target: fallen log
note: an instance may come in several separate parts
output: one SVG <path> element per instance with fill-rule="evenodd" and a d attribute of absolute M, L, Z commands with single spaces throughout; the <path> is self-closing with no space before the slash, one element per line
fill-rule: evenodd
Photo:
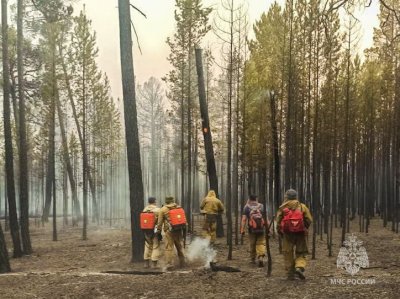
<path fill-rule="evenodd" d="M 147 271 L 133 270 L 131 271 L 104 271 L 100 273 L 110 274 L 125 275 L 159 275 L 164 273 L 166 272 L 158 271 Z"/>
<path fill-rule="evenodd" d="M 223 272 L 231 272 L 229 273 L 237 272 L 241 272 L 241 270 L 237 268 L 232 267 L 223 265 L 217 265 L 216 263 L 210 262 L 210 269 L 214 272 L 222 271 Z"/>

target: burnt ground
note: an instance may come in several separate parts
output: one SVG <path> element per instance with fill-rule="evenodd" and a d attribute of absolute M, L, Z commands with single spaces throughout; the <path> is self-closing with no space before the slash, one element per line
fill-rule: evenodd
<path fill-rule="evenodd" d="M 377 219 L 372 221 L 371 233 L 367 234 L 358 232 L 357 222 L 353 222 L 355 235 L 363 241 L 369 257 L 370 268 L 362 270 L 352 277 L 344 271 L 336 268 L 336 258 L 339 251 L 340 230 L 335 230 L 333 257 L 329 258 L 325 240 L 317 240 L 317 255 L 315 260 L 309 260 L 306 280 L 287 281 L 283 267 L 283 257 L 278 252 L 278 241 L 271 239 L 271 248 L 273 263 L 272 277 L 267 277 L 265 269 L 257 268 L 249 263 L 247 244 L 233 247 L 233 261 L 227 261 L 227 248 L 225 239 L 219 239 L 217 245 L 219 264 L 241 268 L 240 273 L 213 272 L 201 269 L 198 264 L 189 264 L 185 269 L 168 272 L 157 275 L 139 275 L 105 274 L 104 271 L 121 271 L 142 270 L 142 265 L 130 263 L 130 230 L 105 227 L 100 228 L 92 227 L 88 230 L 89 241 L 81 241 L 81 228 L 64 227 L 59 230 L 59 241 L 53 243 L 50 223 L 43 227 L 37 227 L 32 223 L 31 232 L 34 251 L 32 255 L 17 259 L 11 259 L 12 273 L 0 276 L 0 298 L 400 298 L 400 235 L 392 233 L 389 229 L 382 228 L 381 222 Z M 375 284 L 348 284 L 347 279 L 355 278 L 362 282 L 375 280 Z M 344 284 L 332 283 L 333 279 L 344 279 Z M 9 233 L 6 234 L 10 245 Z"/>

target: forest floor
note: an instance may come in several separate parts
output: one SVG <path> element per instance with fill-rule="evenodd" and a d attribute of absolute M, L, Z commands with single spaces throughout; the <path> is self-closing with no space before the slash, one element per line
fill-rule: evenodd
<path fill-rule="evenodd" d="M 12 273 L 0 276 L 0 298 L 399 298 L 400 288 L 400 235 L 383 228 L 380 220 L 374 218 L 369 234 L 359 233 L 356 221 L 352 223 L 354 234 L 363 242 L 369 257 L 370 267 L 359 272 L 352 277 L 344 270 L 336 268 L 336 258 L 339 252 L 340 229 L 334 230 L 334 244 L 333 257 L 328 257 L 325 235 L 322 242 L 318 236 L 316 260 L 310 260 L 306 270 L 307 280 L 287 281 L 283 265 L 283 256 L 278 254 L 278 239 L 271 239 L 271 248 L 273 265 L 271 277 L 266 277 L 266 268 L 258 268 L 250 264 L 246 237 L 244 245 L 238 245 L 233 247 L 233 260 L 227 262 L 227 248 L 225 239 L 219 239 L 216 246 L 219 264 L 238 267 L 241 273 L 213 272 L 199 268 L 200 264 L 189 264 L 186 268 L 157 275 L 139 275 L 107 274 L 102 272 L 113 270 L 123 271 L 142 270 L 142 265 L 129 263 L 131 250 L 130 233 L 128 229 L 100 227 L 91 227 L 88 232 L 88 241 L 81 241 L 81 228 L 61 227 L 58 233 L 59 241 L 53 243 L 50 223 L 43 227 L 31 226 L 31 232 L 34 254 L 18 259 L 11 259 Z M 10 246 L 10 237 L 7 231 L 7 241 Z M 376 281 L 372 284 L 362 284 L 368 281 Z"/>

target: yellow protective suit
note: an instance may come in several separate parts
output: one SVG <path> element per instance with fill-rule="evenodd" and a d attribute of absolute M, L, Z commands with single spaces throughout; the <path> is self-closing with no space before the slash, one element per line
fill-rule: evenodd
<path fill-rule="evenodd" d="M 150 260 L 154 262 L 158 261 L 160 255 L 159 244 L 160 246 L 159 241 L 156 235 L 152 232 L 144 233 L 145 237 L 144 259 L 144 261 L 149 261 Z M 156 217 L 157 218 L 160 209 L 154 204 L 150 204 L 144 208 L 143 212 L 151 212 L 155 213 Z M 157 219 L 156 221 L 157 224 Z"/>
<path fill-rule="evenodd" d="M 210 240 L 210 243 L 213 244 L 216 239 L 217 218 L 218 214 L 224 213 L 224 207 L 222 203 L 216 196 L 215 192 L 211 189 L 208 193 L 207 197 L 204 198 L 200 206 L 201 212 L 205 215 L 202 232 L 203 237 Z"/>
<path fill-rule="evenodd" d="M 169 216 L 169 210 L 180 207 L 176 203 L 172 202 L 165 205 L 161 208 L 158 215 L 157 230 L 161 232 L 162 229 L 164 229 L 165 235 L 165 258 L 167 267 L 172 267 L 174 263 L 174 246 L 176 249 L 180 264 L 180 266 L 183 266 L 185 262 L 185 258 L 183 244 L 183 234 L 182 230 L 174 231 L 170 231 Z"/>
<path fill-rule="evenodd" d="M 296 267 L 304 270 L 306 263 L 306 256 L 308 253 L 308 245 L 307 247 L 308 237 L 307 232 L 303 233 L 283 233 L 283 238 L 282 249 L 284 256 L 285 263 L 285 267 L 288 272 L 289 277 L 293 275 Z M 278 233 L 281 229 L 281 222 L 284 216 L 283 209 L 288 208 L 293 210 L 296 209 L 301 209 L 303 212 L 303 216 L 305 227 L 308 229 L 312 222 L 312 217 L 310 212 L 308 208 L 305 204 L 300 203 L 297 199 L 292 199 L 290 200 L 286 199 L 283 204 L 279 208 L 277 215 L 277 225 Z"/>
<path fill-rule="evenodd" d="M 251 260 L 253 263 L 257 259 L 259 263 L 263 263 L 263 260 L 265 256 L 266 248 L 266 244 L 265 233 L 256 233 L 252 232 L 251 228 L 249 227 L 248 231 L 248 235 L 250 254 Z M 241 225 L 241 233 L 244 234 L 245 232 L 245 228 L 248 224 L 250 215 L 250 211 L 254 208 L 258 210 L 262 213 L 264 208 L 262 204 L 261 204 L 256 201 L 251 201 L 249 200 L 245 206 L 243 210 Z M 265 225 L 268 225 L 267 221 Z"/>

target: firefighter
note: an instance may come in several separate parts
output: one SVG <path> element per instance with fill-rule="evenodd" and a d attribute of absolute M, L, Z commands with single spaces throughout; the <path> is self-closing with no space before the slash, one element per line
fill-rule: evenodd
<path fill-rule="evenodd" d="M 165 256 L 167 269 L 173 269 L 174 251 L 174 246 L 176 249 L 179 260 L 179 264 L 181 268 L 185 266 L 185 258 L 183 246 L 183 236 L 185 228 L 181 228 L 175 229 L 170 216 L 171 210 L 178 209 L 183 210 L 180 206 L 175 203 L 174 197 L 166 197 L 165 201 L 165 205 L 161 208 L 159 212 L 156 230 L 156 234 L 161 234 L 162 228 L 164 228 L 165 236 Z M 185 219 L 184 211 L 183 216 Z"/>
<path fill-rule="evenodd" d="M 285 192 L 285 198 L 277 213 L 277 228 L 278 232 L 283 238 L 282 250 L 284 255 L 285 267 L 288 272 L 288 279 L 292 280 L 297 277 L 300 279 L 305 279 L 306 256 L 308 253 L 308 248 L 307 244 L 308 238 L 308 229 L 312 222 L 312 216 L 307 206 L 299 202 L 296 190 L 290 189 Z"/>
<path fill-rule="evenodd" d="M 207 195 L 203 200 L 200 206 L 200 210 L 205 215 L 203 227 L 203 231 L 202 233 L 204 238 L 210 240 L 210 244 L 214 244 L 216 237 L 217 217 L 224 212 L 224 207 L 221 201 L 217 198 L 214 190 L 210 190 Z"/>
<path fill-rule="evenodd" d="M 159 256 L 160 234 L 155 234 L 154 231 L 145 231 L 144 234 L 145 238 L 144 259 L 145 263 L 144 265 L 145 269 L 150 267 L 150 260 L 153 267 L 157 267 Z M 152 197 L 148 197 L 148 205 L 144 208 L 143 213 L 154 213 L 156 220 L 157 224 L 157 219 L 160 208 L 156 204 L 156 198 Z"/>
<path fill-rule="evenodd" d="M 266 247 L 265 230 L 265 222 L 263 218 L 263 212 L 264 208 L 262 204 L 258 202 L 256 195 L 250 195 L 249 199 L 243 210 L 242 216 L 241 227 L 241 234 L 244 236 L 246 224 L 248 227 L 248 237 L 250 249 L 251 264 L 256 264 L 256 259 L 259 267 L 263 267 L 264 263 Z"/>

